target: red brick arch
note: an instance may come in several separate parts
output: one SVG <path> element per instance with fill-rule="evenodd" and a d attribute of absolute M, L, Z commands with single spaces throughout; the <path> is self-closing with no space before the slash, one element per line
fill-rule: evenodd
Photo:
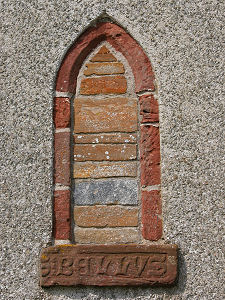
<path fill-rule="evenodd" d="M 87 56 L 100 42 L 107 41 L 118 51 L 122 53 L 129 63 L 133 73 L 135 80 L 136 92 L 139 92 L 147 90 L 153 91 L 155 89 L 154 82 L 154 76 L 150 62 L 143 50 L 133 38 L 123 29 L 117 25 L 108 22 L 106 23 L 98 23 L 96 26 L 88 28 L 75 42 L 68 51 L 59 69 L 56 82 L 56 91 L 63 92 L 68 92 L 75 93 L 76 81 L 80 67 Z"/>
<path fill-rule="evenodd" d="M 75 94 L 78 74 L 84 60 L 101 42 L 106 41 L 111 44 L 114 49 L 122 53 L 127 60 L 132 70 L 135 81 L 135 91 L 139 99 L 141 120 L 140 123 L 140 154 L 141 176 L 142 224 L 142 233 L 144 238 L 152 241 L 159 240 L 162 236 L 161 202 L 160 197 L 160 151 L 158 103 L 154 95 L 155 86 L 153 73 L 150 61 L 138 43 L 123 29 L 118 25 L 108 22 L 101 22 L 96 25 L 88 28 L 74 43 L 67 52 L 58 71 L 55 88 L 56 90 L 56 95 L 54 103 L 54 119 L 55 131 L 54 148 L 55 152 L 54 159 L 54 182 L 55 186 L 54 197 L 54 225 L 53 236 L 55 240 L 71 240 L 71 216 L 70 201 L 71 169 L 70 171 L 71 149 L 70 145 L 71 127 L 70 96 Z"/>

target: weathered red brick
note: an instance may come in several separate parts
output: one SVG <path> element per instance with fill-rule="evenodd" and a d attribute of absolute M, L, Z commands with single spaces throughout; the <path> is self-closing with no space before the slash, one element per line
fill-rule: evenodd
<path fill-rule="evenodd" d="M 146 217 L 146 216 L 154 214 L 160 214 L 162 213 L 161 208 L 161 202 L 160 191 L 156 190 L 152 190 L 154 191 L 142 191 L 141 197 L 142 207 L 142 216 Z"/>
<path fill-rule="evenodd" d="M 162 222 L 160 218 L 159 219 L 159 214 L 161 214 L 161 202 L 160 191 L 156 190 L 152 191 L 142 191 L 142 198 L 141 196 L 142 204 L 142 233 L 144 238 L 150 240 L 154 241 L 159 239 L 162 235 Z"/>
<path fill-rule="evenodd" d="M 141 126 L 140 152 L 141 168 L 141 184 L 144 185 L 153 185 L 160 184 L 160 145 L 159 128 L 150 125 Z"/>
<path fill-rule="evenodd" d="M 125 77 L 123 76 L 120 75 L 116 76 L 96 77 L 86 78 L 81 81 L 80 90 L 80 94 L 85 95 L 107 94 L 122 94 L 126 92 L 127 88 L 127 82 Z"/>
<path fill-rule="evenodd" d="M 56 128 L 63 128 L 70 127 L 70 99 L 68 98 L 56 97 L 54 100 L 54 123 Z"/>
<path fill-rule="evenodd" d="M 153 95 L 144 95 L 139 97 L 140 107 L 140 113 L 143 117 L 141 123 L 155 122 L 159 122 L 159 112 L 158 103 L 156 99 L 155 99 Z"/>
<path fill-rule="evenodd" d="M 162 236 L 162 221 L 159 217 L 158 215 L 154 215 L 150 216 L 146 216 L 143 218 L 142 219 L 142 234 L 145 240 L 146 239 L 152 241 L 156 241 L 160 239 Z"/>
<path fill-rule="evenodd" d="M 54 160 L 54 179 L 55 183 L 58 183 L 66 186 L 70 185 L 70 132 L 57 132 L 59 133 L 55 133 L 54 148 L 54 155 L 55 153 Z"/>
<path fill-rule="evenodd" d="M 106 23 L 101 22 L 95 26 L 87 29 L 75 43 L 71 47 L 68 51 L 57 75 L 56 86 L 56 91 L 70 92 L 74 93 L 76 89 L 76 84 L 78 73 L 83 62 L 92 50 L 101 42 L 105 40 L 109 42 L 116 50 L 121 52 L 125 57 L 130 65 L 135 79 L 135 88 L 136 92 L 140 92 L 144 90 L 154 90 L 154 76 L 150 62 L 142 49 L 134 39 L 120 27 L 118 25 L 106 22 Z"/>
<path fill-rule="evenodd" d="M 66 240 L 70 239 L 71 228 L 70 207 L 70 191 L 68 190 L 61 190 L 59 191 L 55 191 L 54 194 L 54 228 L 54 238 L 57 239 L 62 240 Z"/>

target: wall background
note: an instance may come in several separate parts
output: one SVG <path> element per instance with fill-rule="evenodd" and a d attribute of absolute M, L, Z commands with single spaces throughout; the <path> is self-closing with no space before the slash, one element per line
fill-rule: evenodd
<path fill-rule="evenodd" d="M 222 264 L 222 243 L 223 233 L 222 218 L 223 168 L 222 161 L 223 139 L 223 107 L 222 89 L 224 66 L 224 55 L 222 45 L 223 14 L 224 4 L 222 0 L 179 1 L 103 0 L 61 1 L 29 1 L 3 0 L 2 8 L 3 33 L 1 123 L 1 223 L 0 242 L 1 254 L 1 299 L 61 299 L 223 299 Z M 51 244 L 51 234 L 52 156 L 52 111 L 54 79 L 58 67 L 67 49 L 78 35 L 94 19 L 104 11 L 116 19 L 141 45 L 151 60 L 159 86 L 162 169 L 162 190 L 165 238 L 167 242 L 178 243 L 180 250 L 180 274 L 178 284 L 172 288 L 101 288 L 83 287 L 40 289 L 39 284 L 39 255 L 41 248 Z"/>

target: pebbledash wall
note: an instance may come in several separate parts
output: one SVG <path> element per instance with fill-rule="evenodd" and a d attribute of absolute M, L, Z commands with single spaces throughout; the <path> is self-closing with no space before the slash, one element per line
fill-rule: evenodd
<path fill-rule="evenodd" d="M 222 44 L 222 37 L 224 2 L 220 1 L 177 2 L 151 1 L 54 1 L 45 2 L 9 1 L 3 3 L 2 15 L 4 36 L 3 49 L 3 99 L 1 104 L 4 129 L 2 133 L 1 202 L 1 299 L 223 299 L 223 208 L 224 177 L 223 160 L 223 89 L 224 59 Z M 76 231 L 102 230 L 102 223 L 98 227 L 97 222 L 105 222 L 106 230 L 128 230 L 139 231 L 137 235 L 131 233 L 127 238 L 137 237 L 139 243 L 173 243 L 179 245 L 179 276 L 176 285 L 170 288 L 130 287 L 101 287 L 39 288 L 39 259 L 41 249 L 55 243 L 63 243 L 69 239 L 74 242 Z M 135 75 L 127 58 L 106 41 L 102 41 L 97 47 L 93 46 L 81 69 L 79 64 L 77 91 L 55 89 L 56 75 L 69 48 L 90 25 L 104 11 L 125 28 L 140 45 L 151 62 L 158 91 L 149 90 L 141 95 L 135 89 Z M 87 99 L 86 109 L 92 105 L 90 96 L 82 94 L 87 85 L 81 83 L 101 77 L 121 79 L 126 90 L 123 95 L 116 93 L 108 98 L 116 100 L 123 99 L 124 106 L 136 103 L 138 112 L 137 130 L 121 132 L 123 140 L 118 143 L 118 131 L 108 132 L 81 131 L 69 116 L 77 115 L 82 121 L 83 126 L 90 125 L 76 109 L 83 105 L 82 99 Z M 126 152 L 118 157 L 115 150 L 110 153 L 109 145 L 121 150 L 137 147 L 137 159 L 141 149 L 141 127 L 145 128 L 145 106 L 142 113 L 141 104 L 158 100 L 159 105 L 161 183 L 146 184 L 142 192 L 140 181 L 141 166 L 133 153 L 125 159 Z M 87 182 L 102 182 L 111 185 L 110 181 L 127 180 L 138 186 L 138 203 L 114 203 L 114 198 L 107 199 L 108 203 L 94 203 L 103 210 L 96 215 L 95 207 L 82 199 L 76 204 L 77 194 Z M 57 173 L 53 182 L 53 148 L 54 135 L 67 135 L 70 127 L 69 149 L 73 149 L 66 162 L 66 169 L 70 163 L 71 194 L 68 198 L 70 182 L 57 182 Z M 163 228 L 149 233 L 147 241 L 142 236 L 149 227 L 141 218 L 140 203 L 145 200 L 144 192 L 150 193 L 152 184 L 157 194 L 161 187 L 162 215 L 159 207 L 156 213 L 158 224 L 163 220 Z M 108 208 L 126 209 L 130 222 L 128 227 L 120 218 L 113 225 L 108 223 L 116 218 L 104 219 Z M 91 61 L 99 51 L 115 57 L 114 68 Z M 62 193 L 68 201 L 68 205 L 62 204 L 65 214 L 57 216 L 57 206 L 52 206 L 53 193 L 56 198 Z M 91 146 L 92 151 L 88 152 L 93 159 L 92 168 L 86 168 L 87 162 L 81 161 L 85 148 Z M 96 217 L 93 230 L 91 219 L 85 219 L 81 209 L 87 206 Z M 52 113 L 55 104 L 55 114 L 62 113 L 64 118 L 55 118 L 55 126 L 53 130 Z M 94 149 L 101 145 L 104 150 L 96 162 Z M 157 131 L 157 120 L 147 120 L 147 126 Z M 105 143 L 96 143 L 100 133 L 104 133 Z M 105 100 L 101 95 L 95 93 L 96 102 Z M 74 210 L 69 210 L 69 199 L 73 199 Z M 114 233 L 112 244 L 120 242 Z M 100 237 L 87 235 L 89 241 Z M 68 222 L 73 213 L 75 224 Z M 131 127 L 137 123 L 128 117 Z M 113 133 L 110 137 L 110 144 L 107 143 L 107 136 Z M 52 227 L 54 227 L 54 242 L 52 238 Z M 109 70 L 110 74 L 98 74 Z M 114 164 L 113 175 L 110 164 Z M 107 160 L 113 156 L 116 160 Z"/>

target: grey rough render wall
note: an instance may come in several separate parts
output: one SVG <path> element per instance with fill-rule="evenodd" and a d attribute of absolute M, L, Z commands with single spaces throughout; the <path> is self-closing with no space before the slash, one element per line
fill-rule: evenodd
<path fill-rule="evenodd" d="M 222 40 L 224 1 L 208 0 L 191 1 L 137 0 L 124 0 L 42 1 L 28 1 L 2 0 L 3 40 L 1 102 L 1 229 L 0 233 L 1 261 L 0 277 L 1 285 L 1 299 L 52 299 L 56 300 L 69 299 L 223 299 L 222 246 L 223 233 L 222 218 L 223 205 L 222 196 L 224 191 L 223 180 L 224 171 L 222 162 L 223 140 L 223 95 L 224 55 L 222 45 Z M 179 264 L 179 279 L 177 285 L 171 288 L 150 288 L 146 287 L 126 288 L 105 288 L 85 287 L 40 289 L 39 284 L 39 255 L 41 248 L 51 243 L 52 210 L 51 206 L 52 186 L 52 142 L 53 136 L 52 111 L 54 80 L 57 70 L 65 52 L 76 38 L 103 10 L 118 21 L 140 43 L 152 62 L 159 88 L 162 168 L 162 189 L 165 242 L 177 243 L 180 249 Z"/>

